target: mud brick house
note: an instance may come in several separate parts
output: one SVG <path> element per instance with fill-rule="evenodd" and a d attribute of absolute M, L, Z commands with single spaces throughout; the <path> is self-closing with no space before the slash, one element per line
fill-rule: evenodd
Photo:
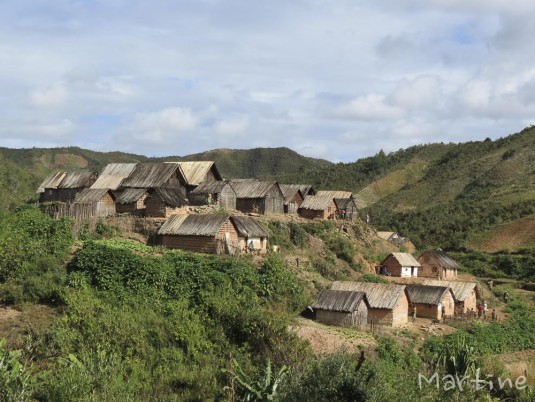
<path fill-rule="evenodd" d="M 329 290 L 323 290 L 320 294 L 317 301 L 311 306 L 314 311 L 316 320 L 324 324 L 349 327 L 356 327 L 363 328 L 367 325 L 368 310 L 368 306 L 365 293 L 357 291 Z"/>
<path fill-rule="evenodd" d="M 476 311 L 477 303 L 477 284 L 472 282 L 456 281 L 446 281 L 427 279 L 423 284 L 427 286 L 446 286 L 450 288 L 452 292 L 455 304 L 455 314 L 460 315 L 464 314 L 470 310 Z"/>
<path fill-rule="evenodd" d="M 252 240 L 254 250 L 255 250 L 262 254 L 267 252 L 268 238 L 268 233 L 260 226 L 256 220 L 251 217 L 245 216 L 234 216 L 230 218 L 234 223 L 238 232 L 238 247 L 240 251 L 244 251 L 249 245 Z"/>
<path fill-rule="evenodd" d="M 304 199 L 304 195 L 301 192 L 301 186 L 297 185 L 279 184 L 284 197 L 284 212 L 287 214 L 297 214 L 298 210 Z"/>
<path fill-rule="evenodd" d="M 336 207 L 338 211 L 345 211 L 345 218 L 353 221 L 358 219 L 358 211 L 357 206 L 353 198 L 335 198 L 334 200 Z"/>
<path fill-rule="evenodd" d="M 328 219 L 334 219 L 336 212 L 336 205 L 333 198 L 326 196 L 315 195 L 313 196 L 307 196 L 302 203 L 298 211 L 301 216 L 305 218 L 312 219 L 319 219 L 323 220 Z"/>
<path fill-rule="evenodd" d="M 238 231 L 235 225 L 228 216 L 215 215 L 211 215 L 189 214 L 191 215 L 174 215 L 168 218 L 160 228 L 158 234 L 162 245 L 166 247 L 211 254 L 236 254 L 238 249 Z"/>
<path fill-rule="evenodd" d="M 207 205 L 209 196 L 211 196 L 212 204 L 219 205 L 222 209 L 232 210 L 236 210 L 236 193 L 228 181 L 206 181 L 202 183 L 189 193 L 188 198 L 190 205 Z"/>
<path fill-rule="evenodd" d="M 49 202 L 61 202 L 70 203 L 74 201 L 76 195 L 83 190 L 92 186 L 97 179 L 99 173 L 86 171 L 75 171 L 73 172 L 55 172 L 46 177 L 38 189 L 40 203 Z"/>
<path fill-rule="evenodd" d="M 379 266 L 380 273 L 382 274 L 399 277 L 417 277 L 420 264 L 411 254 L 405 253 L 390 253 L 385 259 Z"/>
<path fill-rule="evenodd" d="M 438 250 L 424 252 L 418 259 L 421 265 L 419 276 L 423 277 L 443 279 L 453 279 L 457 277 L 457 272 L 459 267 L 457 263 L 452 259 L 442 250 L 438 248 Z"/>
<path fill-rule="evenodd" d="M 263 215 L 274 214 L 284 214 L 284 197 L 279 185 L 276 181 L 261 181 L 253 179 L 239 179 L 237 180 L 231 180 L 230 183 L 236 193 L 236 210 L 246 213 L 255 213 Z"/>
<path fill-rule="evenodd" d="M 127 213 L 135 215 L 144 216 L 145 214 L 145 200 L 149 195 L 149 191 L 143 188 L 139 189 L 135 188 L 130 188 L 125 190 L 117 197 L 116 202 L 116 213 Z"/>
<path fill-rule="evenodd" d="M 335 281 L 330 288 L 334 290 L 365 292 L 369 306 L 368 311 L 368 323 L 374 323 L 389 326 L 396 327 L 407 323 L 408 317 L 408 299 L 405 290 L 405 285 L 374 283 L 339 281 Z"/>
<path fill-rule="evenodd" d="M 148 190 L 148 195 L 144 202 L 145 204 L 145 217 L 164 217 L 166 218 L 172 215 L 179 214 L 185 214 L 189 213 L 188 200 L 183 197 L 181 189 L 171 188 L 156 188 Z"/>
<path fill-rule="evenodd" d="M 454 297 L 450 288 L 446 286 L 431 286 L 411 284 L 406 287 L 409 303 L 409 312 L 412 313 L 414 305 L 416 308 L 416 316 L 421 318 L 442 319 L 442 306 L 445 306 L 445 316 L 453 316 L 455 309 Z"/>

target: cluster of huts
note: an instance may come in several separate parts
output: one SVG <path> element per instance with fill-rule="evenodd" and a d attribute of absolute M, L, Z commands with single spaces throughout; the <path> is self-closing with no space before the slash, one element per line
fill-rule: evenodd
<path fill-rule="evenodd" d="M 440 249 L 423 253 L 418 260 L 408 253 L 390 253 L 378 268 L 386 268 L 392 276 L 403 277 L 413 277 L 421 276 L 434 279 L 427 279 L 421 284 L 410 284 L 355 282 L 333 282 L 331 289 L 322 291 L 316 303 L 311 306 L 318 321 L 331 325 L 352 326 L 361 326 L 372 323 L 395 327 L 407 323 L 408 317 L 416 313 L 416 317 L 435 319 L 463 315 L 471 311 L 475 311 L 477 302 L 476 283 L 451 280 L 457 277 L 458 264 Z"/>
<path fill-rule="evenodd" d="M 290 185 L 254 179 L 238 179 L 224 180 L 215 163 L 210 161 L 193 161 L 188 162 L 136 163 L 110 163 L 100 173 L 83 171 L 71 172 L 54 172 L 47 177 L 38 189 L 39 201 L 45 210 L 53 216 L 68 216 L 78 219 L 99 218 L 119 214 L 127 214 L 152 218 L 168 218 L 158 231 L 163 245 L 191 250 L 218 254 L 251 249 L 266 252 L 268 234 L 251 218 L 210 214 L 200 216 L 195 206 L 214 205 L 231 212 L 236 211 L 251 215 L 296 214 L 313 219 L 345 219 L 354 220 L 358 218 L 358 211 L 352 193 L 341 191 L 316 191 L 311 185 Z"/>

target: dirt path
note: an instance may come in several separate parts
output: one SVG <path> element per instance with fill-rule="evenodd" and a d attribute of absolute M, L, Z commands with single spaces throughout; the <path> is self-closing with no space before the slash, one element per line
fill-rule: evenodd
<path fill-rule="evenodd" d="M 10 307 L 0 306 L 0 339 L 5 338 L 11 346 L 20 346 L 22 339 L 28 332 L 30 328 L 40 330 L 51 324 L 55 320 L 58 315 L 58 310 L 44 305 L 29 305 L 20 310 Z"/>

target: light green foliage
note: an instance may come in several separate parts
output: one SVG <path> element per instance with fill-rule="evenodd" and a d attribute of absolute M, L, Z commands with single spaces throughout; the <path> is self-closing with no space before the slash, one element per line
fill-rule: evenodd
<path fill-rule="evenodd" d="M 358 278 L 358 281 L 361 282 L 382 283 L 389 283 L 385 279 L 378 275 L 371 274 L 367 273 Z"/>
<path fill-rule="evenodd" d="M 33 400 L 33 396 L 38 378 L 35 374 L 34 368 L 30 365 L 25 364 L 22 359 L 22 350 L 7 350 L 5 339 L 0 339 L 0 402 L 7 402 L 16 401 L 23 402 Z"/>

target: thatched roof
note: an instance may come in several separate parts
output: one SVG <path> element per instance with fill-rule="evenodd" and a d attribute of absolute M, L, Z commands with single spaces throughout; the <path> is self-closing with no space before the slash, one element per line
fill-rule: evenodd
<path fill-rule="evenodd" d="M 430 280 L 425 280 L 423 284 L 427 286 L 447 286 L 452 290 L 453 296 L 456 301 L 464 301 L 476 288 L 477 284 L 473 282 L 451 281 L 434 280 L 428 279 Z"/>
<path fill-rule="evenodd" d="M 128 188 L 123 191 L 121 195 L 117 197 L 116 202 L 118 204 L 128 204 L 136 202 L 145 194 L 149 191 L 146 189 Z"/>
<path fill-rule="evenodd" d="M 182 194 L 178 189 L 172 188 L 167 188 L 163 187 L 161 188 L 155 188 L 150 192 L 157 194 L 162 200 L 165 204 L 171 207 L 180 207 L 184 206 L 189 205 L 188 201 Z"/>
<path fill-rule="evenodd" d="M 248 237 L 268 237 L 268 233 L 260 226 L 256 220 L 251 217 L 245 216 L 234 216 L 231 218 L 234 223 L 237 229 L 239 234 Z"/>
<path fill-rule="evenodd" d="M 37 191 L 38 193 L 42 193 L 47 189 L 57 189 L 67 174 L 69 172 L 53 172 L 45 178 L 41 185 L 39 187 Z"/>
<path fill-rule="evenodd" d="M 389 240 L 394 236 L 397 234 L 395 232 L 385 231 L 378 231 L 377 233 L 378 237 L 379 237 L 385 240 Z"/>
<path fill-rule="evenodd" d="M 85 203 L 96 203 L 101 201 L 102 199 L 109 191 L 108 189 L 99 189 L 87 188 L 75 195 L 74 203 L 80 204 Z M 111 196 L 113 196 L 110 191 Z"/>
<path fill-rule="evenodd" d="M 353 196 L 352 192 L 346 191 L 319 191 L 315 194 L 318 196 L 326 196 L 332 198 L 332 199 L 337 198 L 343 199 L 344 198 L 353 198 Z"/>
<path fill-rule="evenodd" d="M 387 259 L 392 255 L 398 262 L 401 266 L 409 266 L 420 267 L 421 265 L 412 255 L 408 253 L 403 253 L 397 252 L 395 253 L 391 253 L 383 262 Z"/>
<path fill-rule="evenodd" d="M 113 163 L 107 165 L 101 173 L 95 182 L 91 187 L 93 189 L 107 189 L 116 190 L 120 187 L 123 180 L 129 176 L 135 168 L 137 164 L 135 163 Z"/>
<path fill-rule="evenodd" d="M 207 175 L 210 170 L 213 170 L 214 175 L 217 180 L 223 180 L 214 162 L 212 161 L 192 161 L 190 162 L 178 162 L 180 169 L 185 180 L 188 185 L 196 186 L 201 184 L 205 180 Z"/>
<path fill-rule="evenodd" d="M 447 269 L 459 269 L 459 267 L 456 262 L 452 259 L 442 250 L 438 249 L 433 251 L 428 251 L 424 253 L 420 256 L 419 260 L 426 255 L 430 255 L 432 257 L 443 267 Z"/>
<path fill-rule="evenodd" d="M 345 209 L 349 208 L 349 207 L 352 203 L 354 207 L 357 208 L 356 204 L 352 198 L 335 198 L 334 200 L 335 204 L 338 209 Z"/>
<path fill-rule="evenodd" d="M 317 301 L 311 306 L 314 310 L 320 310 L 340 312 L 353 312 L 357 310 L 359 305 L 362 301 L 366 302 L 366 297 L 365 292 L 336 290 L 323 290 L 320 294 Z"/>
<path fill-rule="evenodd" d="M 303 199 L 305 197 L 304 196 L 301 192 L 301 186 L 299 185 L 295 185 L 281 184 L 279 185 L 283 194 L 284 199 L 284 203 L 287 204 L 293 199 L 296 193 L 300 194 Z"/>
<path fill-rule="evenodd" d="M 370 308 L 392 309 L 396 306 L 400 297 L 403 296 L 405 289 L 405 285 L 374 283 L 362 282 L 334 281 L 330 289 L 336 290 L 355 291 L 365 292 Z"/>
<path fill-rule="evenodd" d="M 96 180 L 97 176 L 97 172 L 81 171 L 76 171 L 74 172 L 69 172 L 61 182 L 58 187 L 64 189 L 71 189 L 88 187 L 92 184 L 92 180 Z"/>
<path fill-rule="evenodd" d="M 125 178 L 121 185 L 122 187 L 139 188 L 155 188 L 164 186 L 169 179 L 179 170 L 179 165 L 176 163 L 139 163 L 129 176 Z"/>
<path fill-rule="evenodd" d="M 180 235 L 203 236 L 215 236 L 223 225 L 229 218 L 228 216 L 216 215 L 204 215 L 193 214 L 189 215 L 174 215 L 168 218 L 160 228 L 157 233 L 160 235 Z"/>
<path fill-rule="evenodd" d="M 442 302 L 445 293 L 450 291 L 449 287 L 443 286 L 429 286 L 423 285 L 411 284 L 406 287 L 409 302 L 411 303 L 436 305 Z"/>
<path fill-rule="evenodd" d="M 211 194 L 216 194 L 221 193 L 226 186 L 232 187 L 228 181 L 223 181 L 220 180 L 216 181 L 207 181 L 202 183 L 193 190 L 190 194 L 198 194 L 202 195 Z M 234 189 L 231 190 L 234 191 Z"/>
<path fill-rule="evenodd" d="M 304 200 L 300 207 L 301 209 L 320 210 L 324 210 L 333 202 L 333 198 L 329 196 L 323 196 L 316 195 L 312 196 L 306 196 Z"/>
<path fill-rule="evenodd" d="M 231 180 L 230 183 L 236 193 L 237 198 L 263 198 L 271 191 L 273 187 L 276 187 L 280 193 L 282 198 L 282 193 L 278 184 L 276 181 L 261 181 L 254 179 L 246 179 L 242 180 Z"/>

